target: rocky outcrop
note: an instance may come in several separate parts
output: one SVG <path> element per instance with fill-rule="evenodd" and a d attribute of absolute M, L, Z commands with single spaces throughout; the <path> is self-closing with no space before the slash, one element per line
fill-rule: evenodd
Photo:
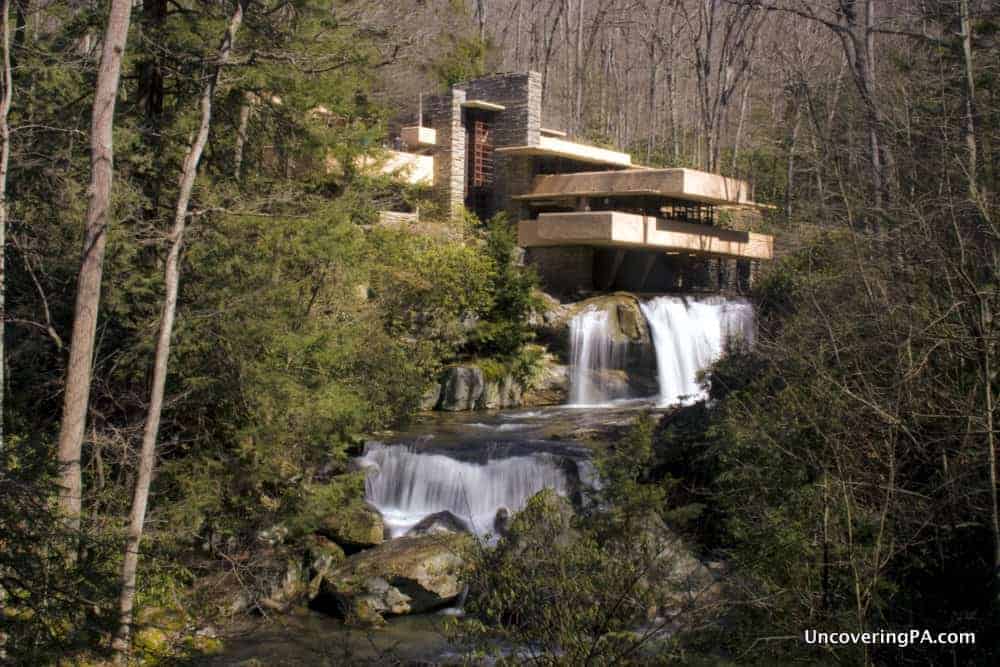
<path fill-rule="evenodd" d="M 445 510 L 426 516 L 407 532 L 407 536 L 417 536 L 447 533 L 456 533 L 471 532 L 467 523 L 462 519 L 456 516 L 450 511 Z"/>
<path fill-rule="evenodd" d="M 547 551 L 553 548 L 564 549 L 579 538 L 579 531 L 573 526 L 575 511 L 569 500 L 550 489 L 544 489 L 529 499 L 524 509 L 509 520 L 507 531 L 508 547 L 516 555 L 540 551 Z"/>
<path fill-rule="evenodd" d="M 307 592 L 307 583 L 301 560 L 290 554 L 275 554 L 270 566 L 261 569 L 265 574 L 264 578 L 266 581 L 264 594 L 259 597 L 257 604 L 260 608 L 280 612 L 286 611 L 293 605 L 305 596 Z"/>
<path fill-rule="evenodd" d="M 444 372 L 441 382 L 425 394 L 424 408 L 431 404 L 429 399 L 436 395 L 437 399 L 432 407 L 444 411 L 458 411 L 520 407 L 522 403 L 523 386 L 512 376 L 508 373 L 496 379 L 488 378 L 483 369 L 473 363 L 450 367 Z"/>
<path fill-rule="evenodd" d="M 324 517 L 320 522 L 317 532 L 330 539 L 349 553 L 381 544 L 384 540 L 385 528 L 381 516 L 377 510 L 368 505 L 360 505 L 355 507 L 343 509 Z"/>
<path fill-rule="evenodd" d="M 522 406 L 522 396 L 523 390 L 521 384 L 514 379 L 510 374 L 502 376 L 499 380 L 486 380 L 482 394 L 475 405 L 476 409 L 498 409 Z"/>
<path fill-rule="evenodd" d="M 441 392 L 438 409 L 448 411 L 455 411 L 474 410 L 483 393 L 486 384 L 482 369 L 475 366 L 456 366 L 446 370 L 441 385 Z"/>
<path fill-rule="evenodd" d="M 701 606 L 720 595 L 720 586 L 717 575 L 697 558 L 680 537 L 670 530 L 658 515 L 651 514 L 638 520 L 634 548 L 645 551 L 653 565 L 641 583 L 645 586 L 654 587 L 661 602 L 658 608 L 649 612 L 650 617 L 675 615 L 693 606 Z"/>
<path fill-rule="evenodd" d="M 464 590 L 462 579 L 466 566 L 462 553 L 470 543 L 471 537 L 464 534 L 436 534 L 416 537 L 404 537 L 392 540 L 372 549 L 351 556 L 324 577 L 320 587 L 320 595 L 333 601 L 337 610 L 348 622 L 359 625 L 381 625 L 384 615 L 398 615 L 426 612 L 445 606 L 457 600 Z"/>
<path fill-rule="evenodd" d="M 523 406 L 560 405 L 566 403 L 568 399 L 569 383 L 569 367 L 561 362 L 556 355 L 546 352 L 542 356 L 539 362 L 539 366 L 529 386 L 523 394 Z"/>
<path fill-rule="evenodd" d="M 306 555 L 306 561 L 308 565 L 308 595 L 311 600 L 318 594 L 323 579 L 329 575 L 335 567 L 344 561 L 346 557 L 345 553 L 340 546 L 321 535 L 310 535 L 305 539 Z"/>
<path fill-rule="evenodd" d="M 493 529 L 494 534 L 500 536 L 506 536 L 509 531 L 509 527 L 511 519 L 511 511 L 506 507 L 500 507 L 497 511 L 494 518 Z"/>

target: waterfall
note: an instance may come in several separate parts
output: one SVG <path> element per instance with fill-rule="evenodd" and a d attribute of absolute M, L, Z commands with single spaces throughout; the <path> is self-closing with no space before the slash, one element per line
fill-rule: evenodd
<path fill-rule="evenodd" d="M 550 488 L 563 495 L 570 494 L 570 482 L 565 471 L 565 459 L 546 453 L 539 453 L 486 459 L 482 462 L 465 461 L 437 453 L 423 453 L 404 445 L 384 445 L 380 443 L 369 443 L 359 462 L 362 466 L 374 466 L 377 470 L 366 478 L 366 499 L 380 511 L 392 537 L 403 535 L 426 516 L 446 510 L 467 522 L 477 534 L 494 533 L 494 519 L 499 508 L 505 507 L 512 513 L 522 509 L 529 498 L 544 488 Z"/>
<path fill-rule="evenodd" d="M 628 342 L 616 342 L 609 312 L 594 308 L 588 308 L 571 319 L 569 323 L 571 355 L 569 396 L 571 405 L 590 406 L 605 404 L 612 400 L 628 397 L 628 386 L 619 373 L 624 367 Z"/>
<path fill-rule="evenodd" d="M 693 402 L 708 397 L 696 378 L 698 374 L 721 357 L 730 341 L 737 340 L 750 344 L 753 336 L 754 316 L 752 306 L 745 300 L 720 297 L 692 298 L 666 296 L 653 299 L 639 305 L 649 324 L 656 355 L 659 386 L 659 404 L 664 405 Z"/>

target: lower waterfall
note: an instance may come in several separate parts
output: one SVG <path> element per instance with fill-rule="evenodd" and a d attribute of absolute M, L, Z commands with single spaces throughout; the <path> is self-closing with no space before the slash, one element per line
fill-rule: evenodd
<path fill-rule="evenodd" d="M 463 461 L 438 453 L 423 453 L 405 445 L 386 445 L 369 442 L 359 464 L 377 468 L 366 480 L 366 500 L 379 510 L 393 538 L 403 535 L 423 518 L 441 511 L 448 511 L 468 524 L 471 530 L 478 534 L 495 533 L 494 522 L 498 510 L 503 507 L 513 513 L 522 509 L 529 498 L 544 488 L 550 488 L 563 495 L 569 495 L 571 484 L 565 468 L 566 459 L 547 453 L 537 453 L 499 458 L 487 458 L 482 462 Z"/>
<path fill-rule="evenodd" d="M 616 341 L 612 329 L 611 319 L 608 311 L 597 309 L 588 309 L 574 317 L 569 323 L 571 356 L 569 394 L 569 404 L 579 406 L 597 406 L 628 396 L 628 387 L 620 377 L 615 377 L 615 371 L 620 371 L 624 366 L 627 343 Z"/>
<path fill-rule="evenodd" d="M 743 299 L 733 299 L 717 296 L 700 298 L 664 296 L 639 304 L 649 325 L 656 355 L 660 405 L 691 403 L 706 398 L 706 393 L 697 380 L 698 373 L 708 367 L 722 356 L 730 342 L 735 341 L 751 344 L 753 336 L 754 312 L 750 303 Z"/>

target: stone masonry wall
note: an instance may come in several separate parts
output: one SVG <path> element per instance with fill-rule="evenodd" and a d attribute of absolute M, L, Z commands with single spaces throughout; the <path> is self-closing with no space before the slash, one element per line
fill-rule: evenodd
<path fill-rule="evenodd" d="M 541 120 L 541 75 L 537 72 L 502 74 L 475 80 L 456 86 L 465 90 L 467 99 L 480 99 L 505 106 L 504 110 L 491 115 L 492 119 L 492 140 L 495 148 L 516 146 L 535 145 L 539 143 Z M 530 160 L 523 157 L 509 156 L 497 151 L 494 155 L 494 181 L 491 208 L 495 211 L 507 211 L 513 224 L 520 215 L 520 204 L 509 199 L 510 194 L 522 192 L 530 185 Z"/>
<path fill-rule="evenodd" d="M 424 104 L 424 124 L 436 130 L 436 146 L 433 154 L 434 162 L 434 190 L 437 200 L 444 206 L 447 213 L 452 216 L 457 215 L 464 204 L 466 169 L 466 135 L 462 120 L 463 115 L 461 104 L 467 99 L 465 91 L 455 88 L 448 92 L 427 98 Z"/>
<path fill-rule="evenodd" d="M 590 292 L 593 288 L 594 248 L 583 246 L 561 246 L 557 247 L 541 247 L 527 248 L 525 256 L 525 263 L 536 268 L 543 286 L 549 293 L 566 295 L 581 291 Z"/>

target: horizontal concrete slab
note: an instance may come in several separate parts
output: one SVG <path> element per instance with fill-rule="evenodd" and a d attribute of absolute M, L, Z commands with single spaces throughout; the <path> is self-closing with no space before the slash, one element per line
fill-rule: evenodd
<path fill-rule="evenodd" d="M 432 156 L 392 150 L 386 150 L 377 157 L 369 156 L 359 156 L 356 161 L 356 167 L 371 174 L 390 175 L 410 184 L 431 186 L 434 181 L 434 164 Z M 336 162 L 331 157 L 328 161 L 328 172 Z"/>
<path fill-rule="evenodd" d="M 461 106 L 465 108 L 470 108 L 488 111 L 502 111 L 506 109 L 506 107 L 502 105 L 478 99 L 472 99 L 461 102 Z"/>
<path fill-rule="evenodd" d="M 496 148 L 496 152 L 518 155 L 526 155 L 552 157 L 559 157 L 588 163 L 627 167 L 631 166 L 631 158 L 629 154 L 579 143 L 552 136 L 540 135 L 538 145 L 513 146 Z"/>
<path fill-rule="evenodd" d="M 569 246 L 633 247 L 703 255 L 769 260 L 773 258 L 773 237 L 763 234 L 724 229 L 708 225 L 696 224 L 613 211 L 544 213 L 535 220 L 521 220 L 518 225 L 518 244 L 522 247 Z"/>
<path fill-rule="evenodd" d="M 420 126 L 408 126 L 401 129 L 400 136 L 403 142 L 410 148 L 418 148 L 436 145 L 436 131 L 432 128 Z"/>
<path fill-rule="evenodd" d="M 746 181 L 686 168 L 636 169 L 545 175 L 536 176 L 529 192 L 514 196 L 519 200 L 590 197 L 654 196 L 717 205 L 755 205 L 749 198 L 749 187 Z"/>

